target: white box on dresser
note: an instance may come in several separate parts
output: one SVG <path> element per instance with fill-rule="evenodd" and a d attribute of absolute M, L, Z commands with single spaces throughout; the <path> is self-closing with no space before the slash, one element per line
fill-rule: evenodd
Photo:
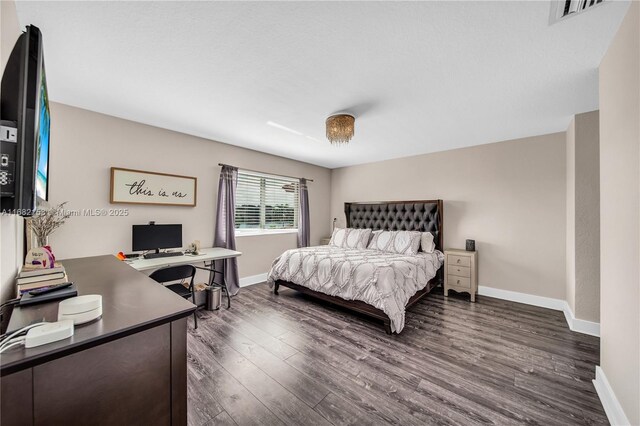
<path fill-rule="evenodd" d="M 460 292 L 466 292 L 470 294 L 472 302 L 475 302 L 478 286 L 477 279 L 478 275 L 477 266 L 477 251 L 469 251 L 458 249 L 445 249 L 445 268 L 444 293 L 446 297 L 450 289 Z"/>

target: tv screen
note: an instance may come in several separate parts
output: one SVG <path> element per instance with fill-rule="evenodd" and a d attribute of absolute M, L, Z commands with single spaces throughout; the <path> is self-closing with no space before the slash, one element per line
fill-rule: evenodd
<path fill-rule="evenodd" d="M 36 196 L 43 200 L 48 200 L 48 173 L 49 151 L 50 117 L 47 88 L 45 74 L 44 61 L 41 71 L 40 97 L 39 102 L 39 121 L 36 145 L 37 149 L 36 154 Z"/>

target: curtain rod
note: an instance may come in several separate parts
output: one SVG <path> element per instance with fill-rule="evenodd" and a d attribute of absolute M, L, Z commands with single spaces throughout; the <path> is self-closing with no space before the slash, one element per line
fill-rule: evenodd
<path fill-rule="evenodd" d="M 221 163 L 217 164 L 220 166 L 227 166 L 232 167 L 251 172 L 260 173 L 270 175 L 268 174 L 283 177 L 295 179 L 300 179 L 299 177 L 283 175 L 279 174 L 263 172 L 263 171 L 254 170 L 245 168 L 241 168 L 236 166 L 232 166 L 227 164 Z M 307 182 L 314 182 L 314 180 L 305 178 Z"/>

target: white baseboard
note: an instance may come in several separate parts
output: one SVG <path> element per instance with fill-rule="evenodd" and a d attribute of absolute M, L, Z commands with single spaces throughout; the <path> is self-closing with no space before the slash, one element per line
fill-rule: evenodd
<path fill-rule="evenodd" d="M 600 366 L 596 366 L 596 378 L 592 381 L 596 390 L 604 409 L 610 423 L 614 426 L 624 426 L 631 425 L 614 393 L 608 381 L 604 372 Z"/>
<path fill-rule="evenodd" d="M 478 294 L 482 296 L 492 297 L 505 300 L 546 308 L 559 311 L 563 311 L 570 329 L 573 331 L 598 337 L 600 335 L 599 331 L 600 327 L 599 323 L 592 322 L 580 319 L 576 319 L 568 304 L 565 300 L 551 298 L 533 295 L 483 286 L 478 286 Z"/>
<path fill-rule="evenodd" d="M 564 312 L 565 318 L 571 330 L 573 331 L 598 337 L 600 337 L 600 324 L 595 322 L 579 319 L 575 318 L 575 316 L 568 303 L 564 300 Z"/>
<path fill-rule="evenodd" d="M 246 287 L 252 285 L 261 283 L 266 281 L 268 273 L 262 273 L 264 274 L 260 274 L 241 278 L 239 283 L 240 287 Z"/>
<path fill-rule="evenodd" d="M 483 286 L 478 286 L 478 294 L 482 296 L 486 296 L 536 306 L 560 311 L 564 310 L 564 304 L 567 303 L 563 300 L 533 295 L 489 287 Z"/>

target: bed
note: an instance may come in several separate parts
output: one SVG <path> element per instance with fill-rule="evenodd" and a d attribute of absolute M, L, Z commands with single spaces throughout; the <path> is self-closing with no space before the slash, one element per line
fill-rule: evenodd
<path fill-rule="evenodd" d="M 274 261 L 267 280 L 277 296 L 280 286 L 287 287 L 331 303 L 382 321 L 388 334 L 402 332 L 406 310 L 425 296 L 442 282 L 443 200 L 420 200 L 418 201 L 345 203 L 346 228 L 399 231 L 406 230 L 433 233 L 436 252 L 432 253 L 421 253 L 409 255 L 382 252 L 374 250 L 350 249 L 328 246 L 322 246 L 288 250 Z"/>

